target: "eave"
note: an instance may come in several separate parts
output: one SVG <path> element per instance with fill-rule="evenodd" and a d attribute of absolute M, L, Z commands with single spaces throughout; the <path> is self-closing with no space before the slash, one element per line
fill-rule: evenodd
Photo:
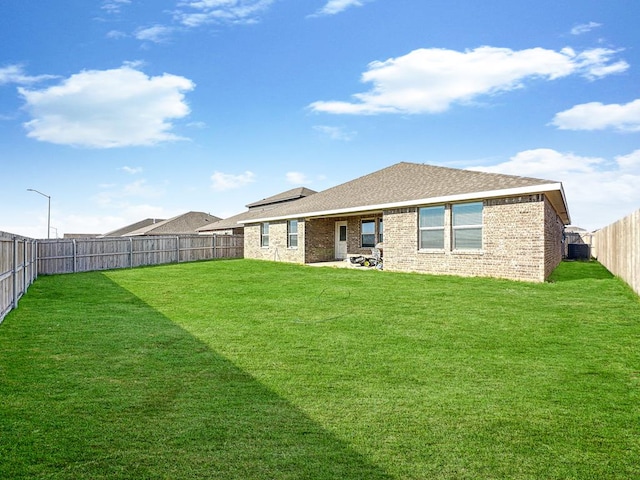
<path fill-rule="evenodd" d="M 238 221 L 238 224 L 261 223 L 301 218 L 313 219 L 334 216 L 341 216 L 356 215 L 365 212 L 380 211 L 392 209 L 417 206 L 487 199 L 491 199 L 543 193 L 547 196 L 553 207 L 565 225 L 570 224 L 570 217 L 563 187 L 561 183 L 544 184 L 506 189 L 476 192 L 418 199 L 372 205 L 366 205 L 325 210 L 302 212 L 304 211 L 278 216 L 268 216 Z"/>

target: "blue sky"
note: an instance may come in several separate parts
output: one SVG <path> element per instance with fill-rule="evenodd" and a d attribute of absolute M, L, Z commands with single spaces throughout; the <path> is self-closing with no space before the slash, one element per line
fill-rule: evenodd
<path fill-rule="evenodd" d="M 79 2 L 24 0 L 0 2 L 0 230 L 39 238 L 47 236 L 47 198 L 26 189 L 35 189 L 51 197 L 51 237 L 68 233 L 102 233 L 148 217 L 166 218 L 195 209 L 224 217 L 243 211 L 246 204 L 297 186 L 322 190 L 402 161 L 490 171 L 563 181 L 574 225 L 592 230 L 604 226 L 640 208 L 640 34 L 637 27 L 640 9 L 638 0 L 540 0 L 536 2 L 448 0 L 87 0 Z"/>

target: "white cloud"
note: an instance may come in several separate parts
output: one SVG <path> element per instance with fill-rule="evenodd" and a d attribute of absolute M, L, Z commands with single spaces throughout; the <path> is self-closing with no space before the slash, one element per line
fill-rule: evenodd
<path fill-rule="evenodd" d="M 636 175 L 640 175 L 640 150 L 636 150 L 630 154 L 624 156 L 620 156 L 616 157 L 617 164 L 618 164 L 622 172 L 626 174 Z"/>
<path fill-rule="evenodd" d="M 133 167 L 125 166 L 120 169 L 127 173 L 132 174 L 137 174 L 142 172 L 143 171 L 142 167 Z"/>
<path fill-rule="evenodd" d="M 590 80 L 626 70 L 629 65 L 623 61 L 612 63 L 612 58 L 618 51 L 601 48 L 588 50 L 578 53 L 568 47 L 559 51 L 537 48 L 515 51 L 510 49 L 485 46 L 462 52 L 444 49 L 419 49 L 397 58 L 372 62 L 361 77 L 362 83 L 373 83 L 372 89 L 368 92 L 355 94 L 353 102 L 335 101 L 318 101 L 311 104 L 310 108 L 316 111 L 336 114 L 425 113 L 436 113 L 446 111 L 452 104 L 469 102 L 482 95 L 493 95 L 524 87 L 524 81 L 535 79 L 553 80 L 571 75 L 580 75 Z"/>
<path fill-rule="evenodd" d="M 242 174 L 237 175 L 227 174 L 217 171 L 215 171 L 211 177 L 212 183 L 212 189 L 219 191 L 224 191 L 242 187 L 255 181 L 255 174 L 250 171 L 246 171 Z"/>
<path fill-rule="evenodd" d="M 22 65 L 9 65 L 5 67 L 0 67 L 0 85 L 9 84 L 29 85 L 46 80 L 57 78 L 52 75 L 45 75 L 33 76 L 26 74 Z"/>
<path fill-rule="evenodd" d="M 134 35 L 138 40 L 154 42 L 155 43 L 164 43 L 168 41 L 170 36 L 174 32 L 174 28 L 162 25 L 156 25 L 144 28 L 140 28 L 135 31 Z"/>
<path fill-rule="evenodd" d="M 636 210 L 640 205 L 640 170 L 640 150 L 609 160 L 597 157 L 587 157 L 542 148 L 520 152 L 506 162 L 492 166 L 474 167 L 469 169 L 475 170 L 547 179 L 562 182 L 566 193 L 568 205 L 573 224 L 591 230 L 606 226 Z"/>
<path fill-rule="evenodd" d="M 167 194 L 164 186 L 155 185 L 151 185 L 144 179 L 140 179 L 122 186 L 116 185 L 101 185 L 102 191 L 95 195 L 93 199 L 100 207 L 119 208 L 123 208 L 130 205 L 131 199 L 141 200 L 145 200 L 161 198 Z"/>
<path fill-rule="evenodd" d="M 301 185 L 310 183 L 310 181 L 307 176 L 303 173 L 299 172 L 287 172 L 286 175 L 286 179 L 288 183 L 296 185 Z"/>
<path fill-rule="evenodd" d="M 314 130 L 331 139 L 332 140 L 350 141 L 356 136 L 356 132 L 349 132 L 344 129 L 345 128 L 339 127 L 322 125 L 318 125 L 313 127 Z"/>
<path fill-rule="evenodd" d="M 587 33 L 596 28 L 600 27 L 601 25 L 600 23 L 592 22 L 588 22 L 590 23 L 582 24 L 578 25 L 572 28 L 571 33 L 573 35 L 581 35 Z"/>
<path fill-rule="evenodd" d="M 40 90 L 19 89 L 33 118 L 24 124 L 30 138 L 51 143 L 96 148 L 154 145 L 163 142 L 182 139 L 169 131 L 174 127 L 171 120 L 187 116 L 191 112 L 182 93 L 191 90 L 196 86 L 187 78 L 169 74 L 151 77 L 130 66 L 126 65 L 117 69 L 83 71 L 64 80 L 58 85 Z"/>
<path fill-rule="evenodd" d="M 223 23 L 232 24 L 248 24 L 255 23 L 259 20 L 260 14 L 267 10 L 273 4 L 275 0 L 199 0 L 197 1 L 184 1 L 179 4 L 179 9 L 174 12 L 174 17 L 178 22 L 187 27 L 196 27 L 207 24 Z"/>
<path fill-rule="evenodd" d="M 107 12 L 107 13 L 114 14 L 120 13 L 122 5 L 126 5 L 131 3 L 131 0 L 104 0 L 101 8 Z"/>
<path fill-rule="evenodd" d="M 563 130 L 602 130 L 610 128 L 620 131 L 632 132 L 636 132 L 640 131 L 640 98 L 626 104 L 603 104 L 599 102 L 594 102 L 577 105 L 565 111 L 556 114 L 552 122 L 553 125 Z"/>
<path fill-rule="evenodd" d="M 106 35 L 107 38 L 112 39 L 119 40 L 117 39 L 127 38 L 128 36 L 129 35 L 124 32 L 116 30 L 110 30 Z"/>
<path fill-rule="evenodd" d="M 348 8 L 355 6 L 362 6 L 363 2 L 359 0 L 329 0 L 322 8 L 318 10 L 315 15 L 317 16 L 332 15 L 340 13 Z"/>
<path fill-rule="evenodd" d="M 193 122 L 189 122 L 187 125 L 187 127 L 197 129 L 203 129 L 207 128 L 207 124 L 205 122 L 201 121 L 197 121 Z"/>
<path fill-rule="evenodd" d="M 153 204 L 155 202 L 167 196 L 166 185 L 157 185 L 149 184 L 145 179 L 140 179 L 124 185 L 100 185 L 100 191 L 90 199 L 96 207 L 90 215 L 70 213 L 65 216 L 55 214 L 56 225 L 61 232 L 88 233 L 105 233 L 146 218 L 169 218 L 179 213 Z M 105 216 L 101 214 L 102 209 L 111 212 Z M 130 169 L 138 173 L 143 169 L 139 168 Z M 131 167 L 122 167 L 125 171 Z"/>

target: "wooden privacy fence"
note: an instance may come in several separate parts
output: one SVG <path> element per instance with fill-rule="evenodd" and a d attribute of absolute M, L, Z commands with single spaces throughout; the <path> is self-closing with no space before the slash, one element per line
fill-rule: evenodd
<path fill-rule="evenodd" d="M 58 274 L 122 268 L 223 258 L 243 258 L 243 235 L 219 235 L 208 236 L 196 235 L 174 236 L 160 236 L 104 238 L 37 240 L 0 232 L 0 324 L 12 309 L 17 308 L 19 299 L 23 296 L 39 274 Z"/>
<path fill-rule="evenodd" d="M 594 255 L 610 272 L 619 277 L 629 284 L 636 293 L 640 294 L 640 210 L 594 233 Z"/>
<path fill-rule="evenodd" d="M 37 253 L 36 240 L 0 232 L 0 324 L 12 309 L 16 308 L 20 299 L 37 277 L 36 261 Z"/>
<path fill-rule="evenodd" d="M 49 274 L 70 273 L 173 263 L 222 258 L 243 258 L 243 235 L 186 235 L 184 236 L 158 236 L 66 239 L 38 240 L 38 274 Z"/>

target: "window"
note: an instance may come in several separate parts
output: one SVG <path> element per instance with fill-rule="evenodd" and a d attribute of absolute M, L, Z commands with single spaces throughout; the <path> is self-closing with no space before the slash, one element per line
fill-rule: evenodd
<path fill-rule="evenodd" d="M 378 224 L 378 242 L 383 242 L 383 220 L 384 219 L 380 218 Z"/>
<path fill-rule="evenodd" d="M 419 234 L 420 232 L 419 245 L 419 249 L 444 249 L 444 235 L 445 231 L 444 226 L 445 210 L 445 206 L 436 206 L 434 207 L 424 207 L 419 209 Z"/>
<path fill-rule="evenodd" d="M 269 223 L 262 223 L 261 226 L 261 246 L 264 247 L 268 247 L 269 245 Z"/>
<path fill-rule="evenodd" d="M 340 225 L 339 228 L 339 241 L 342 242 L 346 242 L 347 240 L 347 226 L 345 225 Z"/>
<path fill-rule="evenodd" d="M 363 220 L 361 226 L 361 247 L 374 247 L 376 242 L 375 241 L 375 220 L 371 219 L 372 220 Z"/>
<path fill-rule="evenodd" d="M 298 220 L 290 220 L 288 223 L 288 248 L 298 248 Z"/>
<path fill-rule="evenodd" d="M 482 226 L 483 206 L 482 202 L 475 202 L 473 203 L 461 204 L 453 205 L 452 209 L 453 217 L 452 225 L 453 227 L 453 248 L 459 250 L 482 249 Z"/>

